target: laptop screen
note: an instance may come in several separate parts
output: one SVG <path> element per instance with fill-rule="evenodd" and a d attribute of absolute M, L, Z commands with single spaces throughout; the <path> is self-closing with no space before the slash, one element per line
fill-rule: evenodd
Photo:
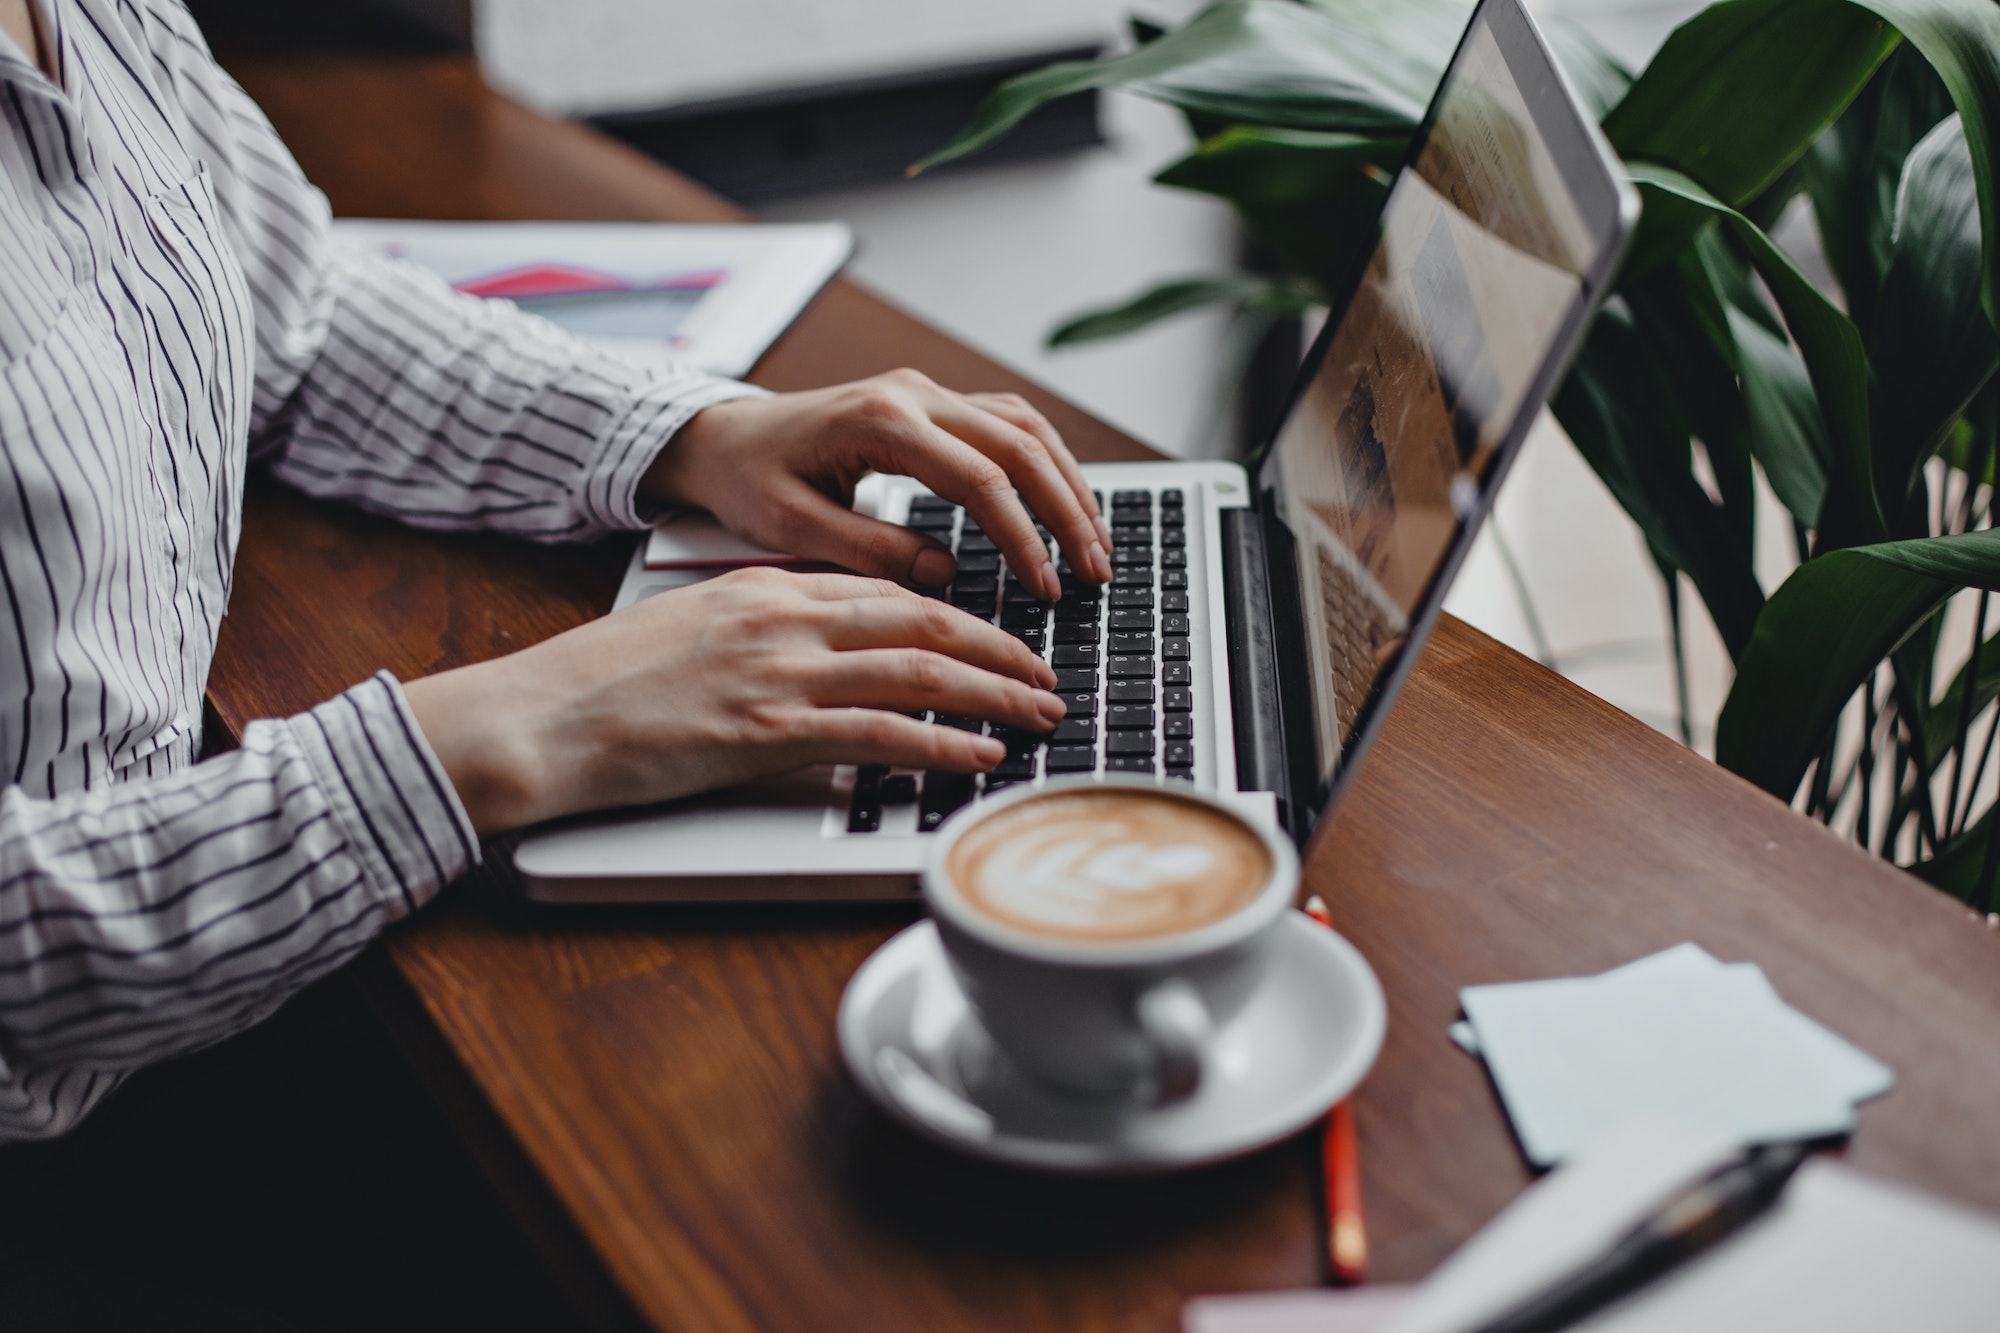
<path fill-rule="evenodd" d="M 1626 221 L 1608 160 L 1558 79 L 1543 46 L 1512 0 L 1488 0 L 1477 12 L 1381 215 L 1378 240 L 1349 300 L 1323 333 L 1257 476 L 1266 514 L 1290 536 L 1272 555 L 1276 567 L 1289 551 L 1299 618 L 1288 657 L 1304 659 L 1309 689 L 1286 691 L 1286 728 L 1297 790 L 1317 813 L 1352 759 L 1417 630 L 1428 625 L 1498 480 L 1499 462 L 1519 445 L 1573 342 Z M 1300 764 L 1302 746 L 1313 751 L 1311 774 Z"/>

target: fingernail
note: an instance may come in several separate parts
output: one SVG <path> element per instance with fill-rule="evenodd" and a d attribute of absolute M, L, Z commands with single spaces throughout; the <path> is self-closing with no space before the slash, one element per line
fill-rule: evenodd
<path fill-rule="evenodd" d="M 1114 543 L 1111 530 L 1104 517 L 1100 514 L 1093 519 L 1103 549 L 1110 549 Z"/>
<path fill-rule="evenodd" d="M 1109 583 L 1113 577 L 1110 561 L 1104 545 L 1093 543 L 1091 550 L 1091 563 L 1095 576 L 1100 583 Z"/>
<path fill-rule="evenodd" d="M 1052 723 L 1059 721 L 1067 716 L 1068 704 L 1056 694 L 1046 691 L 1037 691 L 1035 700 L 1037 708 L 1045 718 Z"/>
<path fill-rule="evenodd" d="M 929 587 L 941 586 L 951 581 L 955 572 L 955 562 L 950 554 L 934 547 L 926 547 L 917 554 L 911 566 L 911 581 L 918 586 Z"/>
<path fill-rule="evenodd" d="M 1050 602 L 1061 600 L 1061 585 L 1055 568 L 1052 562 L 1044 562 L 1042 569 L 1042 583 Z"/>
<path fill-rule="evenodd" d="M 1000 762 L 1006 755 L 1006 747 L 1002 742 L 989 737 L 978 737 L 973 739 L 974 758 L 986 768 L 990 768 Z"/>

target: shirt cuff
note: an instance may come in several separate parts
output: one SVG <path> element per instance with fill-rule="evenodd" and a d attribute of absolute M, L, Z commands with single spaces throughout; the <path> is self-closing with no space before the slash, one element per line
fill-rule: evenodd
<path fill-rule="evenodd" d="M 599 465 L 587 483 L 583 509 L 590 520 L 609 529 L 632 530 L 649 527 L 659 517 L 659 508 L 642 502 L 637 492 L 642 477 L 675 433 L 702 409 L 725 401 L 771 396 L 768 390 L 737 381 L 704 375 L 673 379 L 642 388 L 634 403 L 609 433 Z"/>
<path fill-rule="evenodd" d="M 398 680 L 385 671 L 328 702 L 285 721 L 312 766 L 330 806 L 371 883 L 396 919 L 421 905 L 445 885 L 480 862 L 476 832 L 442 766 L 414 719 Z"/>

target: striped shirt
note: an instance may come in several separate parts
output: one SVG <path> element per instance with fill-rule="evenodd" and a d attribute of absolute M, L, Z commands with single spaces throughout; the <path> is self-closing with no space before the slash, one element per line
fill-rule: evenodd
<path fill-rule="evenodd" d="M 0 1092 L 0 1139 L 59 1134 L 135 1067 L 228 1037 L 341 963 L 480 857 L 468 820 L 394 680 L 384 673 L 305 714 L 249 726 L 240 750 L 198 764 L 203 688 L 230 590 L 246 466 L 256 462 L 294 486 L 435 529 L 492 528 L 539 540 L 584 539 L 641 525 L 635 485 L 665 439 L 702 406 L 756 391 L 698 373 L 642 371 L 503 304 L 465 299 L 421 271 L 330 243 L 327 210 L 256 106 L 217 66 L 178 0 L 36 0 L 56 79 L 0 35 L 0 699 Z"/>

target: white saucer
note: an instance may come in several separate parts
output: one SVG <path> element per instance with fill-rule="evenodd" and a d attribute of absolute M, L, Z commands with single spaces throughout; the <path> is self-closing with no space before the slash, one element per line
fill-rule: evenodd
<path fill-rule="evenodd" d="M 1208 1075 L 1194 1097 L 1168 1108 L 1071 1098 L 1019 1076 L 994 1047 L 970 1010 L 949 969 L 933 923 L 925 920 L 904 930 L 877 950 L 852 977 L 838 1011 L 838 1036 L 846 1065 L 867 1095 L 897 1120 L 924 1136 L 975 1155 L 1046 1170 L 1082 1173 L 1133 1173 L 1187 1168 L 1245 1154 L 1286 1137 L 1312 1122 L 1357 1085 L 1375 1060 L 1384 1036 L 1387 1008 L 1378 982 L 1365 960 L 1345 939 L 1293 911 L 1282 921 L 1267 976 L 1243 1012 L 1218 1034 Z"/>

